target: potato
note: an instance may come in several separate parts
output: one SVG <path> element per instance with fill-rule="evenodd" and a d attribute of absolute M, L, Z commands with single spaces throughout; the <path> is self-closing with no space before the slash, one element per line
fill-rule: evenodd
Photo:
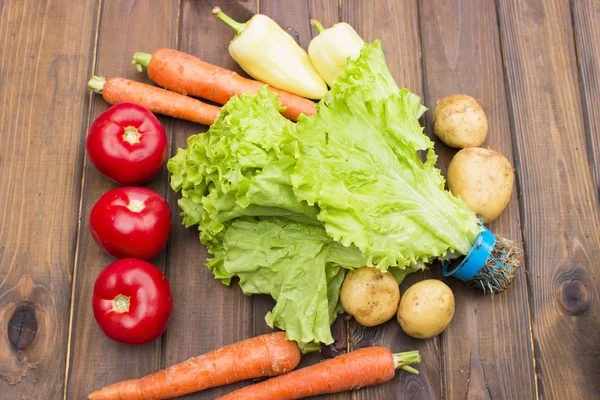
<path fill-rule="evenodd" d="M 394 316 L 397 310 L 400 298 L 400 292 L 399 287 L 393 276 L 389 272 L 383 273 L 372 267 L 364 267 L 353 271 L 348 272 L 342 285 L 340 296 L 342 305 L 346 313 L 354 317 L 357 322 L 365 327 L 369 327 L 378 325 L 388 321 Z"/>
<path fill-rule="evenodd" d="M 434 112 L 433 123 L 433 128 L 436 135 L 446 144 L 451 147 L 458 148 L 463 148 L 480 146 L 486 139 L 488 131 L 488 123 L 487 118 L 482 108 L 474 98 L 464 94 L 456 94 L 441 99 L 437 104 Z"/>
<path fill-rule="evenodd" d="M 447 182 L 449 190 L 456 196 L 461 197 L 474 212 L 486 223 L 490 222 L 497 218 L 509 203 L 514 182 L 514 171 L 509 161 L 501 154 L 490 149 L 478 148 L 468 148 L 460 151 L 454 156 L 449 165 L 447 175 Z"/>
<path fill-rule="evenodd" d="M 413 338 L 426 339 L 431 338 L 438 335 L 446 329 L 453 317 L 455 309 L 455 303 L 453 293 L 447 285 L 440 280 L 432 279 L 428 279 L 417 283 L 411 286 L 404 294 L 401 299 L 397 315 L 398 321 L 404 332 Z"/>

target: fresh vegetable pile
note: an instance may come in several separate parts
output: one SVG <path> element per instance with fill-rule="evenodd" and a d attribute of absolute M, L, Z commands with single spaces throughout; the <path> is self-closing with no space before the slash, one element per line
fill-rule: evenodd
<path fill-rule="evenodd" d="M 317 115 L 300 118 L 296 125 L 281 116 L 277 97 L 266 90 L 233 98 L 224 106 L 217 120 L 206 133 L 189 137 L 187 149 L 181 149 L 168 163 L 173 189 L 183 194 L 179 202 L 186 227 L 198 224 L 201 239 L 214 257 L 207 263 L 215 276 L 227 284 L 236 275 L 245 294 L 269 293 L 276 301 L 275 308 L 265 317 L 269 326 L 285 329 L 288 338 L 303 343 L 333 343 L 329 327 L 340 310 L 338 305 L 339 293 L 346 269 L 374 265 L 383 271 L 390 270 L 399 283 L 407 275 L 435 259 L 449 259 L 467 253 L 481 229 L 474 214 L 463 201 L 454 197 L 444 189 L 444 180 L 434 165 L 436 158 L 431 140 L 423 134 L 418 119 L 425 110 L 416 95 L 398 88 L 388 70 L 380 46 L 377 42 L 365 45 L 357 59 L 346 64 L 343 75 L 335 81 L 331 90 L 317 106 Z M 419 158 L 419 150 L 426 151 L 426 162 Z"/>
<path fill-rule="evenodd" d="M 399 285 L 406 276 L 438 260 L 443 262 L 443 275 L 456 277 L 486 292 L 499 293 L 508 287 L 519 269 L 519 254 L 514 243 L 493 234 L 481 224 L 495 219 L 509 202 L 514 179 L 510 162 L 493 150 L 476 148 L 486 140 L 488 128 L 484 109 L 469 95 L 452 95 L 439 102 L 434 113 L 434 131 L 445 144 L 464 149 L 454 157 L 448 172 L 448 191 L 436 163 L 434 144 L 423 132 L 418 120 L 427 111 L 416 94 L 399 88 L 389 72 L 379 41 L 365 43 L 349 24 L 342 23 L 326 29 L 317 20 L 310 20 L 319 33 L 305 52 L 274 20 L 258 14 L 245 23 L 235 22 L 217 7 L 212 13 L 235 31 L 229 53 L 255 81 L 171 48 L 134 55 L 133 63 L 140 72 L 147 67 L 148 75 L 161 88 L 120 78 L 93 77 L 88 86 L 114 105 L 93 123 L 87 142 L 88 157 L 101 173 L 121 185 L 139 185 L 155 177 L 165 164 L 167 148 L 165 131 L 152 112 L 210 125 L 208 132 L 192 136 L 167 164 L 171 187 L 182 195 L 178 202 L 185 227 L 197 226 L 201 240 L 212 256 L 206 264 L 215 277 L 228 286 L 235 279 L 246 294 L 269 294 L 276 303 L 265 319 L 268 326 L 286 331 L 268 334 L 230 345 L 147 376 L 115 383 L 90 394 L 90 399 L 166 399 L 246 379 L 280 376 L 230 393 L 224 399 L 293 399 L 373 385 L 393 379 L 396 369 L 419 373 L 409 365 L 421 362 L 418 350 L 395 354 L 381 346 L 362 349 L 292 372 L 303 354 L 334 342 L 330 326 L 342 311 L 364 326 L 377 326 L 397 316 L 400 327 L 411 337 L 426 339 L 439 335 L 451 324 L 455 305 L 453 291 L 441 280 L 429 279 L 413 285 L 401 296 Z M 169 205 L 157 194 L 145 188 L 123 187 L 104 193 L 90 213 L 91 234 L 102 250 L 119 259 L 102 270 L 94 286 L 93 309 L 97 322 L 108 337 L 123 343 L 140 344 L 156 339 L 165 331 L 172 309 L 171 291 L 166 276 L 149 262 L 165 247 L 171 228 Z M 222 109 L 188 96 L 200 97 L 223 105 Z"/>

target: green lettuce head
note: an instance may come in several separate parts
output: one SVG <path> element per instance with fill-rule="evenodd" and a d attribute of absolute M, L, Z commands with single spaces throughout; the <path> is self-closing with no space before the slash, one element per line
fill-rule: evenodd
<path fill-rule="evenodd" d="M 364 45 L 360 57 L 348 63 L 327 96 L 317 105 L 318 113 L 294 124 L 281 116 L 277 96 L 264 88 L 255 94 L 248 93 L 234 97 L 223 107 L 219 117 L 206 133 L 189 137 L 187 149 L 181 149 L 168 163 L 172 188 L 182 194 L 179 203 L 185 227 L 198 225 L 201 240 L 213 257 L 206 262 L 216 278 L 227 284 L 236 276 L 245 294 L 269 294 L 275 301 L 275 307 L 266 316 L 267 325 L 285 330 L 288 338 L 311 350 L 320 343 L 333 343 L 330 326 L 341 310 L 339 303 L 340 288 L 347 270 L 370 265 L 391 272 L 399 283 L 409 274 L 435 259 L 446 259 L 468 252 L 480 230 L 476 217 L 463 202 L 444 190 L 444 180 L 435 166 L 436 158 L 431 140 L 424 135 L 418 121 L 425 111 L 418 96 L 397 87 L 387 67 L 379 42 Z M 418 156 L 425 153 L 425 162 Z"/>

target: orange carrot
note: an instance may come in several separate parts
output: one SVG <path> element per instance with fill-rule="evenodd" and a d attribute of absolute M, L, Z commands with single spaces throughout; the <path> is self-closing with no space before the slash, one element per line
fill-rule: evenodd
<path fill-rule="evenodd" d="M 285 339 L 285 332 L 279 332 L 263 335 L 236 343 L 194 358 L 142 378 L 123 381 L 103 388 L 90 394 L 88 398 L 94 400 L 124 400 L 167 399 L 243 380 L 283 374 L 292 370 L 298 365 L 301 356 L 299 349 L 295 343 Z"/>
<path fill-rule="evenodd" d="M 273 400 L 296 399 L 329 393 L 335 393 L 373 385 L 389 381 L 395 376 L 395 369 L 401 368 L 415 374 L 419 372 L 407 365 L 421 362 L 418 350 L 393 355 L 386 347 L 371 347 L 357 350 L 347 354 L 304 368 L 289 373 L 285 375 L 242 388 L 220 398 L 217 400 Z"/>
<path fill-rule="evenodd" d="M 148 68 L 148 75 L 154 82 L 160 86 L 179 93 L 207 99 L 223 105 L 234 95 L 240 95 L 245 92 L 258 92 L 264 84 L 258 81 L 247 79 L 230 70 L 209 64 L 194 56 L 172 49 L 159 49 L 153 55 L 148 53 L 135 53 L 133 63 L 141 73 L 142 67 Z M 316 113 L 315 102 L 281 90 L 269 87 L 270 90 L 279 94 L 279 100 L 286 109 L 281 113 L 287 118 L 297 121 L 300 114 L 311 115 Z"/>
<path fill-rule="evenodd" d="M 125 102 L 135 103 L 144 107 L 157 114 L 165 115 L 206 125 L 212 125 L 220 112 L 220 108 L 183 95 L 160 88 L 122 78 L 114 78 L 106 79 L 102 77 L 95 76 L 89 81 L 88 85 L 94 92 L 101 93 L 105 101 L 112 105 Z"/>

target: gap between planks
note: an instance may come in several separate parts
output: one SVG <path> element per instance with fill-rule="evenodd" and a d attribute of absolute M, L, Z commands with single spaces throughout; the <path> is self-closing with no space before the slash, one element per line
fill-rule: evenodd
<path fill-rule="evenodd" d="M 421 83 L 422 103 L 427 105 L 427 97 L 428 95 L 426 89 L 428 86 L 427 76 L 425 62 L 425 54 L 422 50 L 422 44 L 424 39 L 422 26 L 423 22 L 421 0 L 415 0 L 417 16 L 417 39 L 417 46 L 419 57 L 419 61 L 421 73 Z M 444 331 L 437 337 L 438 344 L 437 348 L 439 379 L 439 395 L 441 400 L 444 400 L 446 396 L 446 392 L 445 390 L 447 377 L 445 372 L 446 370 L 444 360 L 444 341 L 443 339 Z M 427 119 L 424 114 L 421 118 L 423 122 L 423 135 L 427 130 Z"/>
<path fill-rule="evenodd" d="M 63 399 L 67 400 L 68 383 L 69 377 L 72 336 L 73 321 L 75 305 L 75 295 L 76 289 L 79 254 L 79 249 L 81 241 L 81 226 L 83 207 L 85 196 L 85 166 L 87 159 L 87 154 L 85 150 L 85 139 L 81 143 L 83 154 L 82 160 L 80 167 L 82 172 L 81 177 L 80 193 L 77 226 L 75 240 L 76 240 L 73 261 L 72 285 L 70 305 L 67 342 L 65 369 L 63 387 Z M 97 63 L 97 51 L 99 39 L 99 32 L 101 20 L 103 0 L 98 0 L 97 9 L 96 25 L 94 31 L 94 36 L 92 54 L 92 61 L 90 67 L 90 72 L 95 75 Z M 84 135 L 86 135 L 92 121 L 92 108 L 95 103 L 95 98 L 94 93 L 90 91 L 88 94 L 88 104 L 87 115 L 82 121 L 81 126 L 85 125 Z"/>
<path fill-rule="evenodd" d="M 183 0 L 177 0 L 176 12 L 174 24 L 178 29 L 174 29 L 174 48 L 181 51 L 180 44 L 180 39 L 182 32 L 182 17 L 181 19 L 183 4 Z M 165 348 L 166 338 L 170 330 L 166 329 L 164 333 L 160 337 L 160 354 L 158 358 L 158 366 L 156 370 L 157 372 L 165 368 L 164 362 L 165 358 Z M 170 150 L 170 157 L 172 157 L 176 151 L 173 147 L 175 140 L 175 135 L 174 120 L 169 120 L 169 127 L 170 133 L 168 146 Z M 165 254 L 164 259 L 165 257 L 164 275 L 168 278 L 170 269 L 169 256 L 171 246 L 167 244 L 164 250 Z M 166 181 L 167 188 L 165 194 L 165 199 L 169 205 L 171 204 L 170 199 L 174 194 L 169 187 L 169 177 L 167 172 L 167 183 Z"/>
<path fill-rule="evenodd" d="M 532 295 L 532 285 L 528 270 L 527 245 L 525 239 L 525 235 L 523 223 L 525 217 L 524 212 L 524 200 L 522 194 L 522 183 L 519 174 L 515 174 L 515 186 L 519 207 L 518 209 L 519 215 L 522 252 L 523 252 L 522 261 L 523 262 L 522 269 L 525 280 L 526 280 L 525 291 L 529 313 L 528 317 L 530 337 L 530 344 L 532 359 L 532 364 L 536 399 L 539 399 L 539 392 L 538 359 L 536 354 L 533 321 L 533 315 L 534 309 Z M 512 94 L 508 86 L 508 74 L 506 66 L 502 32 L 503 26 L 503 22 L 500 13 L 498 0 L 494 0 L 494 4 L 498 29 L 499 48 L 501 57 L 503 77 L 505 93 L 505 98 L 509 120 L 511 139 L 511 143 L 513 151 L 513 162 L 516 170 L 521 169 L 520 160 L 519 156 L 520 152 L 517 142 L 514 110 L 512 106 Z"/>

